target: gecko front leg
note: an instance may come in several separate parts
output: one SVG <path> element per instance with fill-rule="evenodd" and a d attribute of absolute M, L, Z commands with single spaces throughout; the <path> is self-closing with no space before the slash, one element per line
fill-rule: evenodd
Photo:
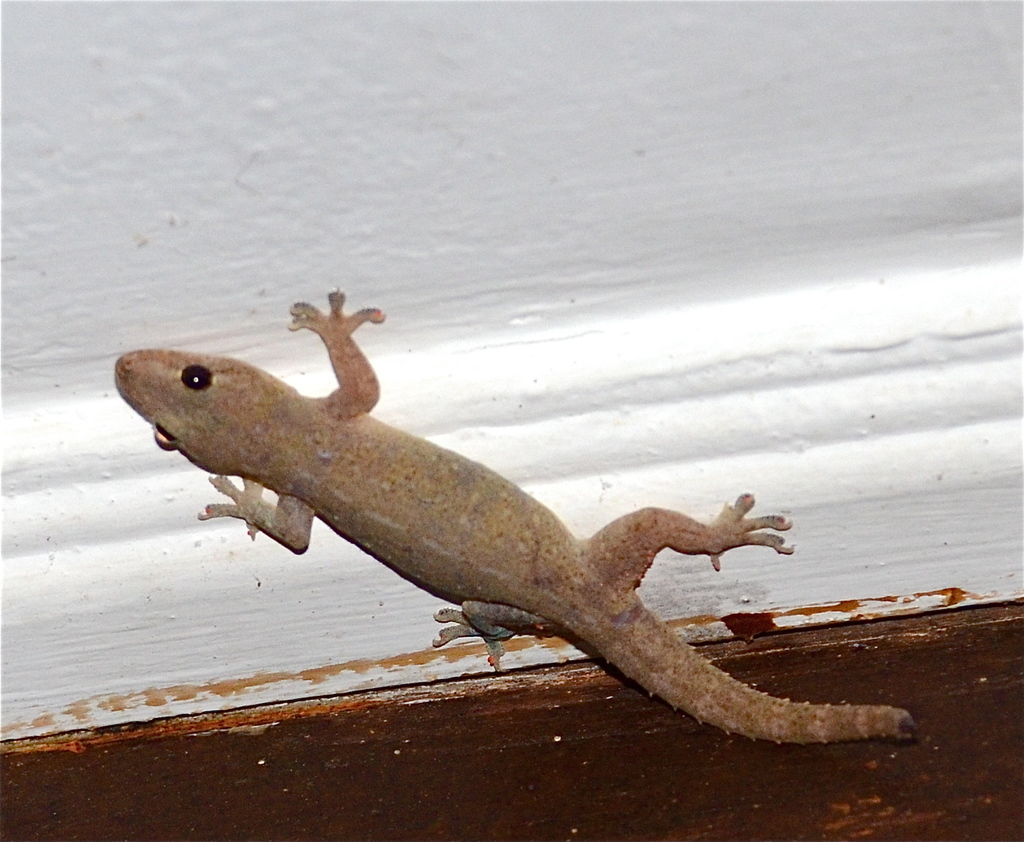
<path fill-rule="evenodd" d="M 343 312 L 345 295 L 337 290 L 329 294 L 330 310 L 327 314 L 308 302 L 297 302 L 290 310 L 293 320 L 289 330 L 308 329 L 318 334 L 327 348 L 332 365 L 339 382 L 339 388 L 325 400 L 335 416 L 343 419 L 371 411 L 379 399 L 379 383 L 370 363 L 352 338 L 353 332 L 364 322 L 382 323 L 386 317 L 380 309 L 368 308 L 349 315 Z"/>
<path fill-rule="evenodd" d="M 248 526 L 248 533 L 253 540 L 261 531 L 296 553 L 304 552 L 308 548 L 314 510 L 298 498 L 287 495 L 280 495 L 276 506 L 262 498 L 264 488 L 259 483 L 243 478 L 243 489 L 238 489 L 227 476 L 212 476 L 210 481 L 216 489 L 233 500 L 230 504 L 210 504 L 197 516 L 201 521 L 219 517 L 232 517 L 245 520 Z"/>

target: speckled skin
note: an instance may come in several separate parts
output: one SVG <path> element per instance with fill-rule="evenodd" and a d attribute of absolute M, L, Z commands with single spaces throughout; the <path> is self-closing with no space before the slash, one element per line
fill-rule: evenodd
<path fill-rule="evenodd" d="M 462 606 L 437 612 L 438 621 L 456 623 L 442 631 L 435 646 L 469 634 L 484 638 L 496 669 L 502 652 L 501 641 L 518 632 L 560 630 L 597 652 L 652 693 L 702 721 L 748 737 L 803 743 L 879 738 L 910 739 L 915 724 L 906 711 L 888 706 L 815 705 L 772 698 L 735 680 L 706 661 L 642 604 L 635 590 L 657 552 L 668 547 L 685 554 L 710 555 L 717 569 L 719 556 L 732 547 L 756 544 L 791 553 L 775 530 L 789 529 L 789 521 L 777 516 L 747 518 L 754 499 L 745 494 L 708 526 L 670 510 L 649 508 L 621 517 L 587 540 L 576 539 L 550 510 L 486 467 L 368 416 L 380 393 L 373 370 L 350 336 L 361 323 L 384 321 L 377 309 L 343 314 L 343 295 L 332 293 L 329 314 L 302 302 L 292 307 L 292 329 L 307 328 L 319 333 L 326 345 L 341 387 L 326 399 L 307 398 L 261 369 L 231 359 L 165 350 L 142 350 L 123 355 L 116 364 L 117 388 L 128 403 L 154 426 L 159 446 L 178 451 L 214 476 L 210 481 L 233 502 L 209 505 L 199 518 L 234 517 L 245 520 L 253 537 L 261 530 L 297 553 L 306 549 L 314 515 L 404 577 Z M 280 495 L 276 507 L 261 499 L 264 487 Z M 242 477 L 242 490 L 226 475 Z"/>

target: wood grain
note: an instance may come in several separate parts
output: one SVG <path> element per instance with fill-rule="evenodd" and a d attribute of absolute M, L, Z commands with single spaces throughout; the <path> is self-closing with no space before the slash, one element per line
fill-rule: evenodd
<path fill-rule="evenodd" d="M 818 746 L 777 745 L 724 734 L 674 712 L 593 665 L 577 665 L 239 712 L 4 744 L 0 837 L 19 839 L 1024 839 L 1024 606 L 1013 604 L 806 631 L 777 633 L 700 648 L 720 666 L 765 690 L 799 699 L 901 704 L 919 721 L 919 740 L 911 746 L 880 742 Z"/>

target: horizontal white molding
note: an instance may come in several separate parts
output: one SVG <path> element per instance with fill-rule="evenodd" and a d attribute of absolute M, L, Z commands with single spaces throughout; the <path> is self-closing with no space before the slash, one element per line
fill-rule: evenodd
<path fill-rule="evenodd" d="M 661 557 L 642 586 L 645 599 L 668 618 L 774 611 L 855 600 L 883 600 L 875 613 L 933 608 L 945 590 L 961 589 L 969 602 L 1021 597 L 1020 331 L 1016 263 L 963 271 L 838 286 L 826 296 L 814 289 L 620 321 L 559 334 L 522 334 L 517 342 L 423 349 L 414 366 L 379 365 L 391 416 L 517 479 L 583 536 L 639 505 L 664 505 L 706 517 L 745 490 L 758 494 L 760 512 L 781 511 L 795 518 L 792 558 L 749 547 L 727 554 L 720 575 L 704 560 Z M 241 523 L 199 523 L 194 515 L 216 496 L 203 474 L 178 455 L 158 451 L 146 427 L 114 394 L 54 411 L 11 412 L 6 422 L 4 632 L 4 705 L 4 738 L 446 677 L 489 669 L 475 647 L 430 650 L 436 602 L 319 525 L 307 556 L 294 556 L 265 537 L 250 543 Z M 571 648 L 547 641 L 518 644 L 507 665 L 542 663 L 573 656 Z M 973 291 L 970 312 L 951 306 L 966 285 Z M 442 392 L 455 420 L 444 425 L 437 393 Z M 696 637 L 721 635 L 722 627 L 704 622 Z M 541 387 L 528 376 L 531 368 L 544 375 Z"/>

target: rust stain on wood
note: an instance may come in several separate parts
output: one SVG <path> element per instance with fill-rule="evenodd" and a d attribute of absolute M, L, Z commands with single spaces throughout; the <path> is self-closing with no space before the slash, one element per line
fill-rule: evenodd
<path fill-rule="evenodd" d="M 727 627 L 732 634 L 750 641 L 757 635 L 766 633 L 777 629 L 774 619 L 774 615 L 769 612 L 761 612 L 759 613 L 736 613 L 723 616 L 721 620 Z"/>

